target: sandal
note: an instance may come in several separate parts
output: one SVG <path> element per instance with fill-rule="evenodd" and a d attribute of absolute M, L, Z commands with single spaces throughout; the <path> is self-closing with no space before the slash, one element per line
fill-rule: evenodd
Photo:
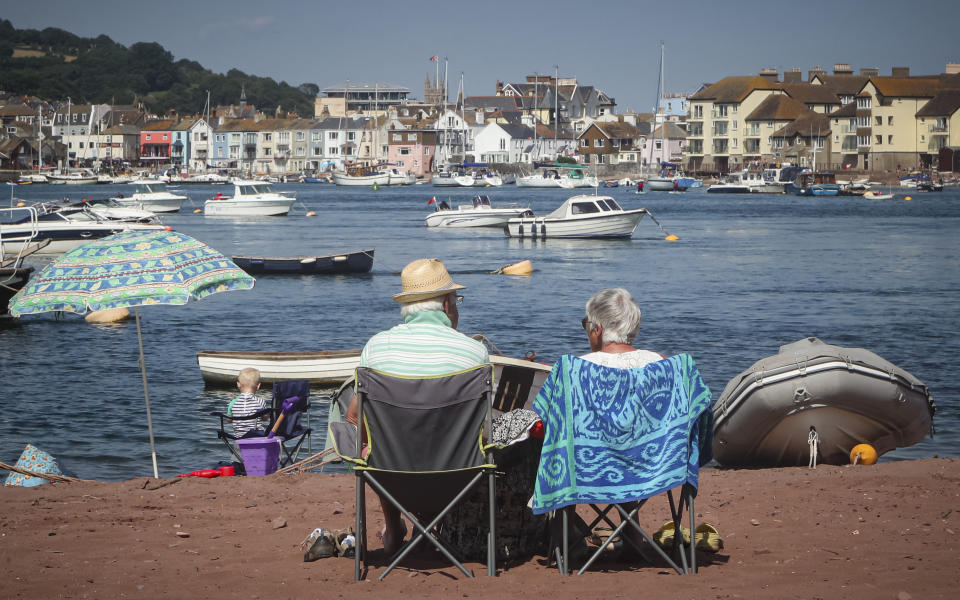
<path fill-rule="evenodd" d="M 675 540 L 675 526 L 673 521 L 668 521 L 652 536 L 654 541 L 662 548 L 673 548 Z M 690 543 L 690 530 L 681 527 L 684 545 Z"/>
<path fill-rule="evenodd" d="M 715 553 L 724 547 L 723 541 L 716 527 L 707 523 L 703 523 L 697 526 L 695 534 L 696 548 L 702 551 Z"/>
<path fill-rule="evenodd" d="M 303 558 L 304 562 L 312 562 L 318 559 L 335 556 L 337 549 L 336 540 L 331 532 L 321 528 L 317 528 L 307 536 L 301 544 L 301 549 L 307 548 Z"/>
<path fill-rule="evenodd" d="M 350 527 L 346 529 L 335 531 L 333 535 L 336 542 L 336 549 L 340 557 L 353 557 L 355 550 L 355 544 L 356 542 L 353 529 L 354 528 Z"/>

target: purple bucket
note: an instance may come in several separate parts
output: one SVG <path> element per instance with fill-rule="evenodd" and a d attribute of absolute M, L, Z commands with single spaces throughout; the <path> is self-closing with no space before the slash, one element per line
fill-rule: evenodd
<path fill-rule="evenodd" d="M 247 476 L 262 476 L 274 473 L 278 467 L 282 438 L 278 436 L 271 439 L 261 437 L 240 439 L 236 441 L 241 453 Z"/>

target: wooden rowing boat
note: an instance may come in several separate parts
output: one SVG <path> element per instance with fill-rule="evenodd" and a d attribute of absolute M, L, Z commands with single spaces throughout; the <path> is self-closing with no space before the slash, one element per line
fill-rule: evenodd
<path fill-rule="evenodd" d="M 299 274 L 303 275 L 314 274 L 337 274 L 366 273 L 370 271 L 373 265 L 375 248 L 365 250 L 320 256 L 276 257 L 265 257 L 233 256 L 232 261 L 249 274 Z"/>
<path fill-rule="evenodd" d="M 233 386 L 241 369 L 249 367 L 258 369 L 261 374 L 261 381 L 268 383 L 288 380 L 307 379 L 318 385 L 336 385 L 350 377 L 359 364 L 360 349 L 350 350 L 291 352 L 199 351 L 196 356 L 205 384 L 213 386 Z"/>

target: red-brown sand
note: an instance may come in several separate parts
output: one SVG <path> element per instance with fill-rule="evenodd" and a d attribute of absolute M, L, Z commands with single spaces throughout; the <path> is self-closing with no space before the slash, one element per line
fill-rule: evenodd
<path fill-rule="evenodd" d="M 184 479 L 158 488 L 169 480 L 137 479 L 119 483 L 77 483 L 0 489 L 0 598 L 259 598 L 263 599 L 365 597 L 492 598 L 769 598 L 918 599 L 959 597 L 960 459 L 928 459 L 867 466 L 703 471 L 696 506 L 697 521 L 715 524 L 726 545 L 717 555 L 701 554 L 699 574 L 681 576 L 661 565 L 609 561 L 582 576 L 561 576 L 539 556 L 500 569 L 498 578 L 488 578 L 482 563 L 467 563 L 477 577 L 468 579 L 428 554 L 414 560 L 427 571 L 397 570 L 382 582 L 375 581 L 385 562 L 375 536 L 371 536 L 373 566 L 364 582 L 354 583 L 352 559 L 330 558 L 304 564 L 298 545 L 313 527 L 344 528 L 353 522 L 354 478 L 349 475 L 312 474 L 256 478 Z M 645 506 L 643 522 L 653 530 L 669 516 L 666 501 L 657 499 Z M 376 500 L 371 501 L 371 532 L 380 529 Z"/>

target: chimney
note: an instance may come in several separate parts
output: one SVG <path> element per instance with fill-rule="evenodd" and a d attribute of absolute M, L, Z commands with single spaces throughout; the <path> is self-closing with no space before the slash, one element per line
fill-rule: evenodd
<path fill-rule="evenodd" d="M 477 109 L 475 112 L 476 123 L 479 125 L 479 124 L 483 124 L 485 121 L 485 117 L 484 113 L 482 109 Z"/>
<path fill-rule="evenodd" d="M 811 69 L 808 73 L 808 81 L 812 81 L 815 76 L 820 75 L 826 75 L 826 71 L 822 69 L 822 68 L 819 64 Z"/>
<path fill-rule="evenodd" d="M 774 83 L 778 81 L 778 73 L 776 69 L 772 68 L 764 68 L 760 71 L 759 75 L 764 78 L 768 81 Z"/>
<path fill-rule="evenodd" d="M 910 71 L 909 67 L 892 67 L 891 72 L 891 77 L 904 77 L 902 78 L 910 77 Z"/>
<path fill-rule="evenodd" d="M 497 79 L 496 84 L 496 96 L 502 96 L 503 94 L 503 82 Z"/>
<path fill-rule="evenodd" d="M 879 76 L 879 69 L 876 67 L 865 67 L 860 69 L 860 75 L 868 77 L 875 77 Z"/>
<path fill-rule="evenodd" d="M 833 75 L 853 75 L 853 71 L 849 64 L 843 63 L 835 63 L 833 70 Z"/>
<path fill-rule="evenodd" d="M 783 72 L 783 83 L 800 83 L 802 80 L 802 73 L 800 69 L 795 67 L 788 72 Z"/>

